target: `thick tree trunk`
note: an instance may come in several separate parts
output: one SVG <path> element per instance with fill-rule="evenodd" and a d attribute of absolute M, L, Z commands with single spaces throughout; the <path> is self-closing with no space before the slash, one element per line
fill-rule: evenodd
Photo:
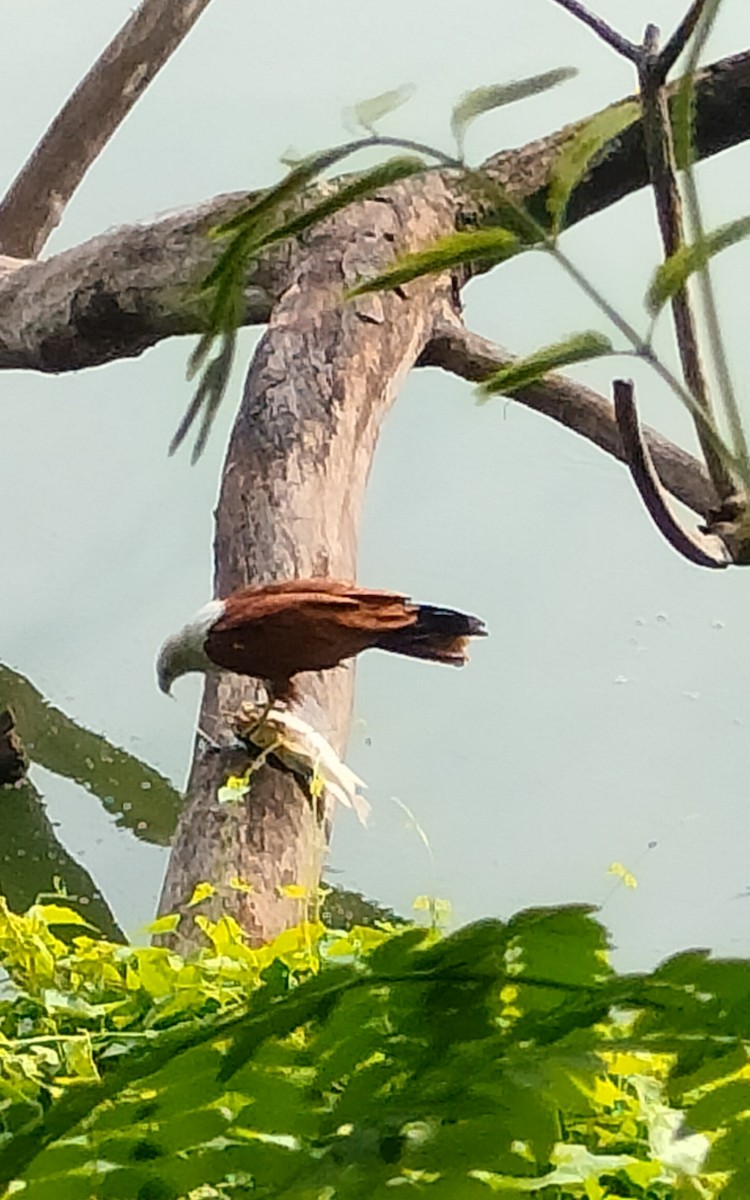
<path fill-rule="evenodd" d="M 297 252 L 288 286 L 276 307 L 251 367 L 224 466 L 215 537 L 216 593 L 220 596 L 245 583 L 314 575 L 353 579 L 356 574 L 358 527 L 364 490 L 382 421 L 404 377 L 425 347 L 435 324 L 451 305 L 451 279 L 423 280 L 404 291 L 343 301 L 343 292 L 361 275 L 381 268 L 400 250 L 417 248 L 454 227 L 454 213 L 440 178 L 427 176 L 418 187 L 398 187 L 341 214 L 309 236 Z M 204 752 L 198 739 L 185 808 L 176 834 L 159 911 L 182 911 L 197 882 L 209 881 L 219 890 L 198 909 L 212 920 L 228 911 L 256 941 L 269 939 L 304 915 L 304 901 L 279 893 L 285 885 L 299 884 L 315 894 L 327 843 L 327 824 L 291 777 L 266 767 L 253 776 L 250 793 L 236 805 L 219 804 L 216 793 L 228 774 L 243 768 L 236 751 Z M 341 752 L 346 744 L 354 675 L 350 666 L 303 678 L 301 714 Z M 248 681 L 229 674 L 206 681 L 200 727 L 217 742 L 224 736 L 221 712 L 235 710 L 253 691 Z M 184 919 L 175 943 L 184 951 L 199 937 L 191 920 Z M 252 892 L 231 883 L 234 878 L 251 885 Z M 398 581 L 371 581 L 385 586 Z"/>

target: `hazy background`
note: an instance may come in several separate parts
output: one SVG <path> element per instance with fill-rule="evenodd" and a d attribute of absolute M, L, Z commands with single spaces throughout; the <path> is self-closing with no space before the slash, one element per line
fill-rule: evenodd
<path fill-rule="evenodd" d="M 624 470 L 573 435 L 503 399 L 476 408 L 471 387 L 436 371 L 413 372 L 384 430 L 369 488 L 362 532 L 360 581 L 477 612 L 492 631 L 463 673 L 376 654 L 361 659 L 349 761 L 367 779 L 374 818 L 366 831 L 344 812 L 334 834 L 331 878 L 408 914 L 414 896 L 427 891 L 452 900 L 456 921 L 557 901 L 601 902 L 623 966 L 642 966 L 687 945 L 708 945 L 723 953 L 750 954 L 750 843 L 747 737 L 750 714 L 750 573 L 701 571 L 678 558 L 651 528 Z M 183 783 L 201 686 L 196 677 L 179 683 L 175 705 L 156 692 L 152 662 L 161 640 L 210 596 L 212 514 L 226 441 L 258 329 L 243 332 L 241 362 L 205 456 L 193 469 L 186 451 L 169 460 L 165 449 L 191 393 L 183 373 L 191 342 L 174 339 L 133 360 L 59 378 L 5 372 L 0 403 L 0 470 L 4 499 L 0 655 L 70 715 Z M 544 134 L 634 90 L 631 70 L 549 0 L 381 0 L 375 5 L 349 0 L 215 0 L 90 171 L 47 250 L 50 254 L 111 228 L 231 190 L 264 186 L 278 179 L 285 150 L 308 152 L 342 139 L 341 108 L 408 81 L 417 85 L 415 98 L 381 127 L 450 148 L 450 106 L 468 88 L 572 64 L 581 74 L 561 88 L 477 121 L 467 137 L 471 160 Z M 5 189 L 66 97 L 132 10 L 128 0 L 6 0 L 2 12 L 0 188 Z M 34 777 L 67 848 L 88 867 L 126 929 L 134 931 L 152 915 L 167 855 L 115 829 L 92 796 L 37 769 Z M 579 329 L 607 326 L 551 263 L 530 254 L 470 285 L 464 293 L 468 326 L 520 353 Z M 577 227 L 564 248 L 635 322 L 644 326 L 642 296 L 658 250 L 651 204 L 644 193 Z M 745 295 L 750 253 L 747 242 L 716 262 L 722 315 L 740 388 L 750 374 Z M 713 160 L 698 171 L 709 225 L 747 213 L 750 149 L 743 147 Z M 688 0 L 597 0 L 597 11 L 636 40 L 648 20 L 670 32 Z M 647 370 L 630 366 L 646 420 L 692 446 L 685 414 Z M 750 27 L 747 0 L 726 0 L 709 58 L 746 49 Z M 581 368 L 584 382 L 608 391 L 612 363 Z M 635 873 L 639 889 L 627 891 L 606 872 L 615 859 Z M 394 797 L 410 808 L 430 838 L 434 865 Z"/>

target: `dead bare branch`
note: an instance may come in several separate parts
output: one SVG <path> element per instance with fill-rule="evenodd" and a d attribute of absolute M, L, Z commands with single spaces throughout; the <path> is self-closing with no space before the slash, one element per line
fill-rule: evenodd
<path fill-rule="evenodd" d="M 112 231 L 44 262 L 28 262 L 12 270 L 15 259 L 0 259 L 0 369 L 29 369 L 47 372 L 65 372 L 139 354 L 165 337 L 205 331 L 206 310 L 197 288 L 216 260 L 217 244 L 206 236 L 209 229 L 232 216 L 252 198 L 247 192 L 217 197 L 196 208 L 175 213 L 151 222 Z M 750 56 L 748 52 L 720 62 L 699 73 L 696 82 L 696 158 L 704 158 L 750 138 Z M 642 131 L 638 125 L 626 130 L 612 150 L 573 193 L 568 210 L 568 225 L 577 222 L 648 183 Z M 546 187 L 553 162 L 576 128 L 572 126 L 518 149 L 490 158 L 484 168 L 542 219 L 546 219 Z M 288 278 L 289 244 L 285 243 L 259 258 L 247 277 L 242 324 L 265 323 Z M 478 195 L 459 171 L 447 171 L 440 176 L 451 194 L 459 225 L 472 220 Z M 308 192 L 302 203 L 312 202 Z"/>
<path fill-rule="evenodd" d="M 213 225 L 235 213 L 247 200 L 247 193 L 217 197 L 208 204 L 166 216 L 150 224 L 122 227 L 44 261 L 31 261 L 3 274 L 0 260 L 0 369 L 29 369 L 49 373 L 61 373 L 138 355 L 164 338 L 201 332 L 206 328 L 207 307 L 198 287 L 216 259 L 217 247 L 206 234 Z M 242 324 L 266 323 L 273 305 L 270 290 L 277 294 L 288 255 L 288 246 L 281 246 L 272 258 L 258 263 L 247 284 Z"/>
<path fill-rule="evenodd" d="M 632 61 L 637 61 L 639 48 L 618 32 L 606 22 L 588 9 L 578 0 L 552 0 L 595 32 L 599 38 L 624 57 Z"/>
<path fill-rule="evenodd" d="M 670 511 L 666 492 L 661 484 L 640 429 L 634 397 L 634 388 L 631 381 L 617 380 L 613 383 L 615 414 L 631 476 L 649 514 L 662 535 L 677 552 L 694 564 L 709 568 L 724 568 L 732 562 L 731 555 L 721 538 L 713 534 L 687 530 Z"/>
<path fill-rule="evenodd" d="M 694 0 L 684 17 L 659 54 L 658 63 L 655 68 L 660 81 L 664 80 L 686 46 L 696 27 L 706 7 L 706 0 Z"/>
<path fill-rule="evenodd" d="M 50 126 L 0 204 L 0 252 L 22 258 L 36 258 L 61 217 L 65 207 L 87 171 L 141 94 L 185 37 L 211 0 L 144 0 L 78 86 Z"/>

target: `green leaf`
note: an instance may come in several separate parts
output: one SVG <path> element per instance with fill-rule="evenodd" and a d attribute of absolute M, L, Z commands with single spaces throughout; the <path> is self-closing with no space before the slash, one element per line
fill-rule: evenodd
<path fill-rule="evenodd" d="M 256 223 L 262 218 L 266 217 L 275 209 L 298 193 L 315 177 L 350 153 L 350 146 L 333 148 L 305 158 L 299 165 L 294 167 L 279 183 L 263 192 L 259 197 L 233 217 L 215 228 L 212 232 L 214 236 L 222 236 Z"/>
<path fill-rule="evenodd" d="M 640 104 L 634 100 L 629 100 L 607 108 L 579 126 L 562 148 L 552 168 L 547 199 L 547 208 L 556 232 L 561 226 L 570 196 L 607 145 L 640 117 Z"/>
<path fill-rule="evenodd" d="M 675 159 L 679 168 L 684 169 L 692 165 L 694 157 L 693 146 L 695 103 L 694 72 L 688 72 L 679 81 L 677 92 L 670 106 L 670 113 Z"/>
<path fill-rule="evenodd" d="M 464 94 L 453 109 L 451 120 L 451 129 L 458 145 L 460 155 L 463 151 L 466 129 L 476 117 L 484 113 L 550 89 L 578 74 L 577 69 L 570 67 L 556 69 L 509 83 L 478 87 Z"/>
<path fill-rule="evenodd" d="M 481 261 L 500 262 L 520 252 L 524 248 L 516 236 L 505 229 L 490 229 L 456 233 L 439 239 L 426 250 L 401 256 L 388 270 L 348 291 L 347 299 L 371 292 L 391 289 L 426 275 L 438 273 L 460 265 Z"/>
<path fill-rule="evenodd" d="M 400 156 L 391 159 L 361 174 L 355 181 L 340 188 L 330 197 L 260 238 L 256 245 L 258 249 L 299 234 L 356 201 L 365 197 L 382 188 L 414 175 L 425 169 L 424 160 L 416 156 Z"/>
<path fill-rule="evenodd" d="M 210 882 L 201 882 L 196 885 L 188 902 L 188 907 L 194 906 L 206 899 L 212 897 L 216 894 L 216 889 Z"/>
<path fill-rule="evenodd" d="M 595 331 L 589 331 L 573 336 L 564 342 L 549 345 L 530 355 L 500 369 L 483 382 L 479 388 L 480 395 L 487 396 L 498 393 L 509 394 L 536 381 L 549 372 L 575 363 L 614 353 L 613 346 L 609 339 Z"/>
<path fill-rule="evenodd" d="M 370 132 L 374 132 L 375 123 L 401 106 L 409 100 L 416 90 L 414 84 L 405 84 L 360 102 L 348 111 L 355 123 Z"/>
<path fill-rule="evenodd" d="M 689 1108 L 689 1123 L 695 1130 L 714 1130 L 730 1122 L 750 1109 L 750 1081 L 746 1079 L 736 1079 L 710 1091 Z"/>
<path fill-rule="evenodd" d="M 32 918 L 36 917 L 50 925 L 76 925 L 91 929 L 95 928 L 76 911 L 68 907 L 54 904 L 38 904 L 29 909 L 28 916 Z"/>
<path fill-rule="evenodd" d="M 181 921 L 181 914 L 177 913 L 171 913 L 158 918 L 145 927 L 145 932 L 155 935 L 174 932 L 178 927 Z"/>
<path fill-rule="evenodd" d="M 707 235 L 701 242 L 683 246 L 656 269 L 646 297 L 646 305 L 649 312 L 655 316 L 666 303 L 683 288 L 692 274 L 703 269 L 715 255 L 744 239 L 750 235 L 750 215 L 724 225 Z"/>

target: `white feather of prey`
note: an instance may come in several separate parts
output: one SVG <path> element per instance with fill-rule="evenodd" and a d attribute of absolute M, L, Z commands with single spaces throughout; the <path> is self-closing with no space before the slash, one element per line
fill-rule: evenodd
<path fill-rule="evenodd" d="M 370 811 L 370 804 L 358 791 L 367 785 L 340 759 L 328 741 L 314 728 L 299 717 L 284 709 L 272 708 L 262 723 L 263 706 L 244 702 L 238 712 L 228 719 L 234 732 L 260 749 L 271 753 L 290 769 L 302 774 L 318 777 L 322 782 L 325 793 L 333 800 L 353 810 L 362 824 L 366 824 Z"/>

